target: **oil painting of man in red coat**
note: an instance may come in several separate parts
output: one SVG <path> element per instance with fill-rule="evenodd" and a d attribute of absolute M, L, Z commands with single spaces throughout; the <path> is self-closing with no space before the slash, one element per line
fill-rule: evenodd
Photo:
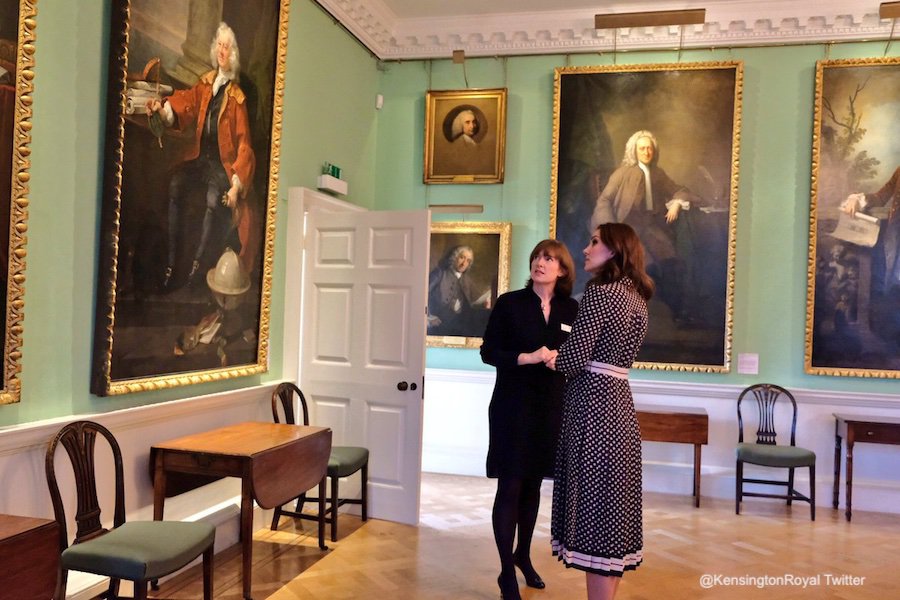
<path fill-rule="evenodd" d="M 101 274 L 95 354 L 94 392 L 103 394 L 112 382 L 259 364 L 263 302 L 266 221 L 277 184 L 277 171 L 270 173 L 271 159 L 276 152 L 275 108 L 280 102 L 276 88 L 276 71 L 283 68 L 279 39 L 287 34 L 282 0 L 249 3 L 227 0 L 209 6 L 188 0 L 132 0 L 120 14 L 128 34 L 115 37 L 125 48 L 111 48 L 110 86 L 121 94 L 110 96 L 111 109 L 122 116 L 121 140 L 108 139 L 107 170 L 112 168 L 110 148 L 121 142 L 121 185 L 107 176 L 103 211 L 119 208 L 117 224 L 105 214 L 103 237 L 115 232 L 118 244 L 100 251 L 115 254 L 115 269 L 111 283 Z M 115 80 L 117 52 L 126 57 L 125 81 Z M 111 311 L 100 303 L 113 290 Z M 111 324 L 105 320 L 107 311 L 115 314 Z M 166 27 L 153 25 L 164 20 Z"/>

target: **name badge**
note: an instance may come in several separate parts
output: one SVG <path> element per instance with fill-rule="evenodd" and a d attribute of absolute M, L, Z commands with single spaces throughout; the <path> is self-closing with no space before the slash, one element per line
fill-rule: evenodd
<path fill-rule="evenodd" d="M 570 324 L 561 323 L 560 326 L 562 331 L 569 333 L 570 333 L 572 328 Z"/>

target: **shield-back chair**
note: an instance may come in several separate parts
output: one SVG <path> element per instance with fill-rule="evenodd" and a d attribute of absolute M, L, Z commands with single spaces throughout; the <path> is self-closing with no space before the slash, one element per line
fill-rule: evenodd
<path fill-rule="evenodd" d="M 326 475 L 330 480 L 330 492 L 327 508 L 324 515 L 325 521 L 331 526 L 331 541 L 337 541 L 338 529 L 338 508 L 345 504 L 361 504 L 361 519 L 366 522 L 368 504 L 367 500 L 368 466 L 369 452 L 367 448 L 351 446 L 332 446 Z M 272 398 L 272 410 L 274 422 L 279 423 L 279 410 L 283 415 L 285 423 L 298 425 L 294 409 L 294 397 L 299 397 L 299 405 L 302 412 L 302 425 L 309 425 L 309 413 L 305 396 L 297 386 L 289 382 L 283 382 L 274 390 Z M 319 520 L 321 515 L 314 515 L 303 513 L 303 507 L 306 502 L 318 502 L 319 498 L 308 497 L 305 493 L 298 497 L 294 511 L 276 507 L 271 526 L 276 531 L 281 515 L 310 520 Z M 339 498 L 339 482 L 340 478 L 349 476 L 361 470 L 361 498 Z"/>
<path fill-rule="evenodd" d="M 797 404 L 791 393 L 778 385 L 761 383 L 753 385 L 742 391 L 737 400 L 737 411 L 739 434 L 738 444 L 736 450 L 736 495 L 735 504 L 736 514 L 740 514 L 741 503 L 744 496 L 785 499 L 790 506 L 794 499 L 810 503 L 811 520 L 815 521 L 815 470 L 816 456 L 813 451 L 796 446 L 795 441 L 797 418 Z M 778 445 L 776 439 L 775 414 L 778 401 L 790 403 L 792 419 L 790 430 L 790 445 Z M 753 398 L 757 409 L 758 423 L 755 443 L 744 442 L 744 421 L 742 413 L 742 401 Z M 788 477 L 786 481 L 744 477 L 744 463 L 767 467 L 788 469 Z M 808 467 L 810 492 L 808 497 L 800 493 L 794 488 L 794 469 Z M 786 494 L 775 494 L 744 491 L 743 486 L 746 483 L 786 487 Z"/>
<path fill-rule="evenodd" d="M 103 425 L 89 421 L 76 421 L 63 427 L 49 443 L 45 461 L 46 474 L 55 516 L 60 532 L 60 570 L 54 600 L 65 600 L 68 570 L 92 573 L 111 578 L 105 598 L 117 599 L 120 580 L 134 581 L 134 600 L 144 600 L 147 596 L 147 584 L 186 566 L 202 554 L 204 600 L 212 600 L 215 526 L 204 522 L 158 521 L 125 521 L 124 477 L 121 451 L 115 437 Z M 108 529 L 101 523 L 101 511 L 96 478 L 96 443 L 98 436 L 106 439 L 111 450 L 115 473 L 114 490 L 100 490 L 114 492 L 114 515 L 112 527 Z M 60 444 L 65 448 L 74 472 L 77 507 L 75 518 L 77 530 L 71 545 L 68 541 L 67 526 L 64 503 L 57 480 L 55 464 L 56 449 Z"/>

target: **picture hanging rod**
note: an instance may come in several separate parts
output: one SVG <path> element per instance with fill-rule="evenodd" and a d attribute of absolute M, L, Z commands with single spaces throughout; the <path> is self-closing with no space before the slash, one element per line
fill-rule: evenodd
<path fill-rule="evenodd" d="M 610 29 L 675 25 L 703 24 L 705 20 L 705 9 L 686 9 L 682 10 L 649 11 L 645 12 L 595 14 L 595 29 Z"/>
<path fill-rule="evenodd" d="M 429 204 L 428 207 L 433 213 L 449 214 L 466 213 L 483 213 L 484 209 L 483 205 L 477 204 Z"/>
<path fill-rule="evenodd" d="M 896 1 L 894 2 L 884 2 L 880 4 L 879 11 L 879 17 L 882 19 L 893 19 L 900 18 L 900 1 Z"/>

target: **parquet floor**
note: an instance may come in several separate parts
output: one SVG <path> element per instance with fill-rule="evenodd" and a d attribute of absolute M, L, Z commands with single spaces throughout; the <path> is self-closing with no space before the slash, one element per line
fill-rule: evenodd
<path fill-rule="evenodd" d="M 816 523 L 810 522 L 807 504 L 788 507 L 776 500 L 747 498 L 740 516 L 735 516 L 732 501 L 703 498 L 701 507 L 695 510 L 690 496 L 652 493 L 644 495 L 645 563 L 635 572 L 626 574 L 616 597 L 620 600 L 759 599 L 771 600 L 807 598 L 823 599 L 890 600 L 900 597 L 900 515 L 855 512 L 853 523 L 846 523 L 842 513 L 819 506 Z M 498 569 L 489 521 L 495 482 L 484 478 L 423 474 L 421 524 L 419 528 L 371 519 L 365 524 L 350 515 L 343 518 L 341 538 L 323 553 L 316 546 L 314 523 L 305 522 L 297 528 L 286 518 L 278 532 L 260 530 L 254 537 L 254 600 L 331 600 L 354 599 L 397 600 L 496 600 L 499 596 L 496 580 Z M 546 483 L 533 549 L 534 564 L 548 585 L 544 590 L 528 589 L 520 576 L 521 591 L 525 600 L 581 600 L 586 598 L 583 573 L 562 567 L 549 552 L 549 518 L 551 483 Z M 215 579 L 217 599 L 240 600 L 239 548 L 235 546 L 218 555 Z M 202 598 L 198 567 L 166 583 L 154 597 L 179 600 Z M 704 575 L 719 579 L 707 590 L 700 585 Z M 855 583 L 845 576 L 863 578 Z"/>

